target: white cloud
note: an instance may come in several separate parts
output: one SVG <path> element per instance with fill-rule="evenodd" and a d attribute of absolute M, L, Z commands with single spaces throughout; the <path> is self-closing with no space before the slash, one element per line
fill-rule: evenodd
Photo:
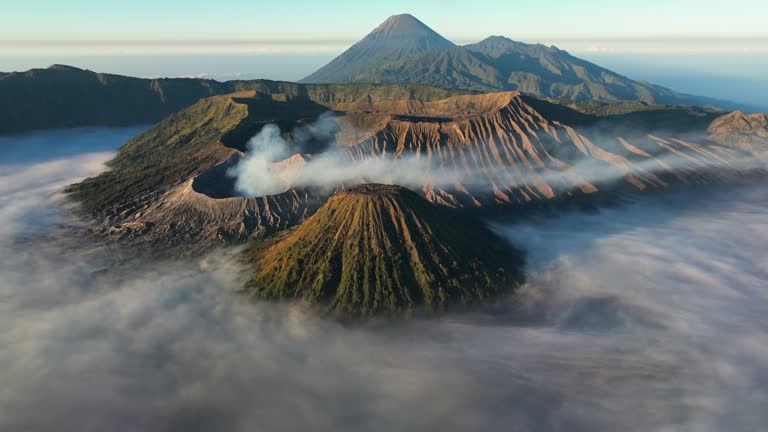
<path fill-rule="evenodd" d="M 529 281 L 520 297 L 503 302 L 494 313 L 478 313 L 393 325 L 345 326 L 316 317 L 299 307 L 254 303 L 232 293 L 240 286 L 233 251 L 219 252 L 200 260 L 155 262 L 125 261 L 126 251 L 114 246 L 105 247 L 61 235 L 53 221 L 30 218 L 34 213 L 58 208 L 46 197 L 64 179 L 63 168 L 74 178 L 92 172 L 92 158 L 77 155 L 58 163 L 29 166 L 6 174 L 5 180 L 20 185 L 0 191 L 2 200 L 28 198 L 36 202 L 17 212 L 0 206 L 0 219 L 17 227 L 0 233 L 0 428 L 4 430 L 108 430 L 112 431 L 207 430 L 500 430 L 514 425 L 524 430 L 627 430 L 754 431 L 766 423 L 768 365 L 768 294 L 763 283 L 768 277 L 768 192 L 761 186 L 662 194 L 625 207 L 526 222 L 499 229 L 532 254 Z"/>

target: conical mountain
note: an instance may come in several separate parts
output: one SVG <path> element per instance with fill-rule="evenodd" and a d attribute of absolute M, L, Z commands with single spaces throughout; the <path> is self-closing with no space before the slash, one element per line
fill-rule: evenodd
<path fill-rule="evenodd" d="M 365 37 L 328 64 L 303 80 L 303 82 L 320 83 L 351 82 L 363 79 L 369 73 L 371 68 L 382 63 L 401 60 L 415 54 L 444 50 L 456 46 L 408 13 L 390 17 Z"/>
<path fill-rule="evenodd" d="M 596 100 L 604 102 L 633 101 L 660 104 L 711 105 L 732 108 L 734 104 L 709 98 L 682 94 L 670 89 L 649 83 L 636 81 L 570 54 L 553 46 L 517 42 L 502 36 L 491 36 L 475 44 L 456 46 L 410 15 L 398 15 L 389 18 L 370 34 L 331 62 L 303 80 L 308 83 L 367 83 L 390 84 L 424 84 L 456 89 L 480 91 L 518 91 L 538 97 L 575 101 Z"/>
<path fill-rule="evenodd" d="M 378 315 L 408 315 L 419 309 L 438 312 L 452 305 L 463 305 L 487 299 L 517 286 L 522 280 L 523 255 L 479 223 L 455 215 L 451 210 L 437 207 L 405 188 L 392 185 L 364 184 L 343 190 L 335 195 L 315 214 L 298 227 L 274 239 L 271 244 L 256 246 L 245 251 L 253 267 L 253 275 L 246 289 L 258 298 L 273 300 L 298 299 L 326 308 L 329 312 L 346 317 L 366 318 Z"/>

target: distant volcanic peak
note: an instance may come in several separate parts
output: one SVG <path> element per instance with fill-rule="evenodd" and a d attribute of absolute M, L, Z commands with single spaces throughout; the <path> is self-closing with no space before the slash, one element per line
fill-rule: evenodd
<path fill-rule="evenodd" d="M 455 45 L 410 15 L 394 15 L 343 53 L 302 81 L 312 83 L 426 84 L 446 88 L 483 91 L 518 90 L 527 94 L 562 100 L 596 100 L 608 102 L 639 100 L 650 103 L 679 104 L 700 104 L 700 98 L 680 94 L 662 87 L 635 81 L 573 56 L 557 47 L 518 42 L 502 36 L 491 36 L 478 43 L 461 46 Z"/>
<path fill-rule="evenodd" d="M 395 185 L 365 184 L 343 190 L 336 194 L 316 213 L 296 229 L 278 237 L 270 244 L 250 248 L 244 253 L 253 264 L 253 276 L 246 289 L 259 298 L 275 300 L 297 299 L 320 306 L 333 314 L 353 318 L 367 318 L 379 315 L 407 315 L 418 309 L 440 311 L 452 305 L 465 304 L 492 297 L 516 286 L 522 281 L 522 255 L 477 222 L 453 215 L 448 209 L 436 207 L 407 189 Z"/>
<path fill-rule="evenodd" d="M 86 70 L 72 66 L 60 64 L 54 64 L 50 66 L 46 69 L 57 70 L 67 71 L 78 72 L 82 72 Z"/>
<path fill-rule="evenodd" d="M 392 16 L 366 36 L 328 64 L 303 80 L 305 82 L 319 83 L 342 82 L 360 82 L 365 81 L 368 74 L 372 71 L 389 62 L 402 60 L 412 55 L 446 50 L 456 46 L 411 15 L 404 14 Z"/>
<path fill-rule="evenodd" d="M 368 36 L 391 38 L 407 39 L 408 38 L 428 38 L 434 40 L 436 45 L 442 45 L 442 48 L 447 48 L 455 45 L 443 37 L 419 20 L 410 14 L 400 14 L 391 16 L 371 32 Z"/>
<path fill-rule="evenodd" d="M 403 58 L 411 54 L 438 51 L 455 47 L 455 45 L 414 17 L 406 14 L 392 16 L 375 29 L 353 47 L 359 49 L 361 53 L 369 51 L 371 56 L 395 60 Z"/>
<path fill-rule="evenodd" d="M 548 46 L 541 44 L 529 44 L 513 40 L 504 36 L 495 35 L 484 39 L 482 41 L 464 46 L 468 50 L 488 55 L 494 58 L 504 55 L 511 54 L 521 54 L 535 57 L 542 53 L 561 54 L 567 53 L 554 46 Z"/>
<path fill-rule="evenodd" d="M 494 45 L 499 46 L 516 44 L 523 45 L 523 43 L 515 41 L 505 36 L 497 35 L 492 35 L 474 44 L 471 44 L 471 46 Z"/>

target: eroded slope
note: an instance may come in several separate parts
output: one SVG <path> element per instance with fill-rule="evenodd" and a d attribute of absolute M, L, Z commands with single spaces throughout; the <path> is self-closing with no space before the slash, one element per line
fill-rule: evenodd
<path fill-rule="evenodd" d="M 411 314 L 417 307 L 437 312 L 453 305 L 463 305 L 487 299 L 514 288 L 522 282 L 523 256 L 481 225 L 432 204 L 407 189 L 398 186 L 367 184 L 345 189 L 335 195 L 311 217 L 299 226 L 265 245 L 257 245 L 246 251 L 246 255 L 253 268 L 253 277 L 247 285 L 247 291 L 259 298 L 273 300 L 300 299 L 342 316 L 366 318 L 376 315 L 392 315 Z"/>

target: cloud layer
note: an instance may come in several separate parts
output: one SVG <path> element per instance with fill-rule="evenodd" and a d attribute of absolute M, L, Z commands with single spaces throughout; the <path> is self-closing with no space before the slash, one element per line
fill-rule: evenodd
<path fill-rule="evenodd" d="M 347 327 L 315 317 L 296 306 L 252 303 L 234 293 L 240 282 L 232 251 L 222 251 L 196 261 L 141 262 L 115 246 L 101 246 L 65 236 L 55 226 L 67 218 L 51 192 L 74 178 L 93 174 L 110 155 L 98 152 L 20 165 L 1 165 L 0 216 L 6 228 L 0 232 L 0 430 L 221 431 L 276 430 L 494 430 L 514 428 L 537 431 L 654 430 L 753 431 L 768 423 L 768 380 L 768 295 L 763 282 L 768 279 L 768 193 L 762 186 L 663 194 L 623 207 L 495 228 L 531 254 L 530 281 L 518 298 L 504 300 L 496 310 L 386 326 Z M 79 138 L 49 135 L 46 144 L 78 147 Z"/>

